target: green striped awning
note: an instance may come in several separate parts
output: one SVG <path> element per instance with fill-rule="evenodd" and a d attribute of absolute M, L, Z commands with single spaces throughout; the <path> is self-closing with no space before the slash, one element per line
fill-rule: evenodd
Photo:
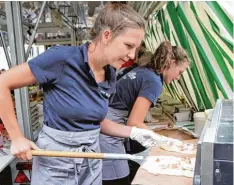
<path fill-rule="evenodd" d="M 189 55 L 191 63 L 190 68 L 185 72 L 180 80 L 172 83 L 165 88 L 172 96 L 178 98 L 185 97 L 188 103 L 197 109 L 212 108 L 218 98 L 233 98 L 234 60 L 233 47 L 234 43 L 233 32 L 233 25 L 234 19 L 226 8 L 219 2 L 214 1 L 202 2 L 188 1 L 190 2 L 168 2 L 166 6 L 155 14 L 151 14 L 148 24 L 145 41 L 149 50 L 154 51 L 163 40 L 170 40 L 172 44 L 183 47 Z"/>

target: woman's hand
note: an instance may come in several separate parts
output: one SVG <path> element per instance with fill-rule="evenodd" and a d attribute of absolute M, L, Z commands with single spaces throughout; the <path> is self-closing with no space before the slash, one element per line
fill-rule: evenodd
<path fill-rule="evenodd" d="M 146 147 L 150 147 L 155 146 L 161 144 L 165 141 L 162 136 L 150 130 L 137 128 L 136 127 L 132 127 L 132 128 L 131 132 L 130 137 L 132 140 L 136 140 L 138 142 L 143 146 Z"/>
<path fill-rule="evenodd" d="M 11 148 L 10 148 L 12 155 L 13 155 L 20 159 L 25 160 L 31 160 L 32 158 L 31 149 L 40 150 L 36 145 L 36 144 L 24 137 L 20 137 L 18 138 L 14 138 L 16 139 L 12 140 Z"/>
<path fill-rule="evenodd" d="M 147 147 L 151 147 L 160 145 L 166 142 L 172 142 L 176 144 L 183 144 L 183 142 L 179 140 L 167 137 L 164 136 L 156 133 L 150 130 L 137 128 L 136 127 L 132 127 L 131 134 L 130 133 L 130 138 L 133 140 L 135 140 L 141 144 L 142 146 Z"/>

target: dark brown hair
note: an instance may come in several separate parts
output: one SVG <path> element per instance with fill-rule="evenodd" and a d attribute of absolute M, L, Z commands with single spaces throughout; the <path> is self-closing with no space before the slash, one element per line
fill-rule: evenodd
<path fill-rule="evenodd" d="M 176 46 L 172 46 L 170 42 L 168 41 L 163 41 L 156 50 L 154 54 L 153 54 L 150 52 L 145 52 L 145 56 L 147 54 L 148 58 L 147 56 L 148 60 L 146 61 L 142 61 L 141 58 L 144 57 L 144 53 L 138 60 L 138 64 L 141 66 L 144 66 L 149 68 L 156 72 L 158 74 L 160 74 L 163 69 L 165 69 L 169 68 L 170 63 L 173 59 L 177 65 L 179 65 L 190 61 L 186 52 L 183 48 Z"/>
<path fill-rule="evenodd" d="M 90 40 L 97 40 L 105 29 L 107 29 L 107 28 L 111 30 L 113 35 L 113 38 L 126 28 L 140 28 L 145 29 L 145 22 L 143 18 L 129 6 L 123 3 L 119 2 L 112 2 L 107 4 L 104 8 L 99 14 L 95 20 L 93 28 L 91 28 L 89 35 Z"/>

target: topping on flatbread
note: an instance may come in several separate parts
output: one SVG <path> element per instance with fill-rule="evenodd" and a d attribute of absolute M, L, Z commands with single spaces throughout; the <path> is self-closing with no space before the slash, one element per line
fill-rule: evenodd
<path fill-rule="evenodd" d="M 167 141 L 165 142 L 164 143 L 160 145 L 160 148 L 165 150 L 168 151 L 180 153 L 187 154 L 196 154 L 197 148 L 196 144 L 186 143 L 180 141 L 178 142 Z"/>
<path fill-rule="evenodd" d="M 147 158 L 145 163 L 142 166 L 143 169 L 147 170 L 147 171 L 156 175 L 162 174 L 167 175 L 173 175 L 180 176 L 193 177 L 195 162 L 195 158 L 184 157 L 164 156 L 158 156 L 154 157 L 149 157 Z"/>

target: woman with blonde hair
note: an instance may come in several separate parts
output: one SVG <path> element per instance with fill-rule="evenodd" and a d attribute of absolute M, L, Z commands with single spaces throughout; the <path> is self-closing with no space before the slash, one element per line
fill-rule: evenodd
<path fill-rule="evenodd" d="M 0 75 L 0 116 L 11 138 L 11 153 L 17 157 L 24 160 L 28 160 L 32 159 L 31 149 L 55 150 L 62 151 L 84 152 L 91 151 L 100 152 L 99 143 L 99 135 L 100 131 L 106 134 L 121 137 L 130 137 L 137 140 L 144 146 L 152 146 L 155 141 L 155 134 L 145 129 L 138 129 L 127 126 L 123 126 L 106 119 L 105 118 L 108 110 L 109 98 L 115 89 L 116 81 L 116 77 L 115 70 L 120 68 L 124 63 L 130 59 L 134 59 L 145 33 L 145 23 L 142 17 L 138 14 L 129 6 L 119 3 L 109 3 L 105 7 L 99 14 L 96 19 L 93 27 L 90 32 L 90 41 L 80 46 L 58 46 L 50 48 L 43 53 L 29 61 L 13 68 Z M 98 185 L 102 184 L 102 164 L 101 160 L 95 159 L 71 158 L 54 158 L 37 156 L 33 158 L 31 185 Z M 27 86 L 36 83 L 43 87 L 44 97 L 44 124 L 36 142 L 36 144 L 24 137 L 21 131 L 16 118 L 10 92 L 11 90 Z"/>
<path fill-rule="evenodd" d="M 189 61 L 188 56 L 184 49 L 176 46 L 172 46 L 169 41 L 164 41 L 159 45 L 154 54 L 144 49 L 139 51 L 137 60 L 134 65 L 123 70 L 121 74 L 119 74 L 115 93 L 111 100 L 108 110 L 107 119 L 117 122 L 121 124 L 145 129 L 149 129 L 144 122 L 144 119 L 150 107 L 155 105 L 163 89 L 163 83 L 169 84 L 174 80 L 178 80 L 183 72 L 186 70 L 189 65 Z M 103 160 L 103 185 L 130 184 L 128 179 L 129 169 L 127 161 L 119 160 Z M 125 150 L 123 142 L 123 138 L 109 136 L 101 134 L 100 141 L 101 151 L 107 153 L 125 153 Z M 164 137 L 160 137 L 164 140 L 169 139 Z"/>

